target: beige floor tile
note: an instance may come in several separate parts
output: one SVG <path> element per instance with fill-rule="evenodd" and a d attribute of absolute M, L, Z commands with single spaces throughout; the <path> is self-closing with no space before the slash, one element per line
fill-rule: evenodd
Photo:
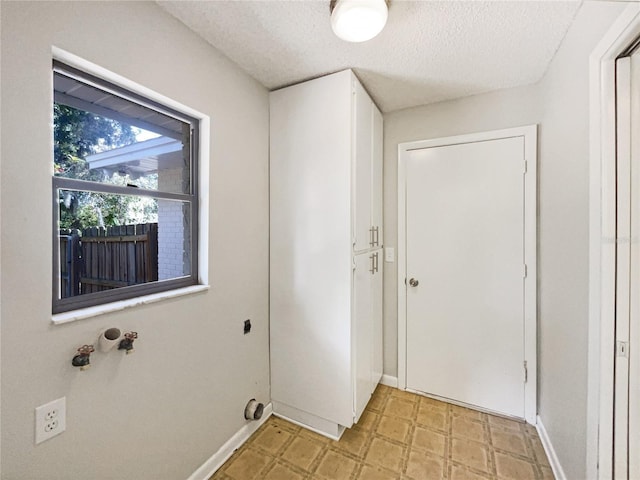
<path fill-rule="evenodd" d="M 384 414 L 390 416 L 395 416 L 407 419 L 413 419 L 414 413 L 414 409 L 415 403 L 411 402 L 392 396 L 390 396 L 387 401 L 384 411 Z"/>
<path fill-rule="evenodd" d="M 297 433 L 304 429 L 301 427 L 279 417 L 272 415 L 269 419 L 269 423 L 280 428 L 293 433 Z"/>
<path fill-rule="evenodd" d="M 385 385 L 379 384 L 378 384 L 375 390 L 374 394 L 390 395 L 389 394 L 393 391 L 397 389 Z"/>
<path fill-rule="evenodd" d="M 472 441 L 464 439 L 454 438 L 452 440 L 452 453 L 451 457 L 454 462 L 488 473 L 491 473 L 491 468 L 489 462 L 489 452 L 487 447 L 482 443 Z"/>
<path fill-rule="evenodd" d="M 352 459 L 333 451 L 329 451 L 320 462 L 316 471 L 316 475 L 329 480 L 346 480 L 350 479 L 358 464 Z"/>
<path fill-rule="evenodd" d="M 444 468 L 444 458 L 433 455 L 420 451 L 411 450 L 409 454 L 405 471 L 405 475 L 414 480 L 423 480 L 427 479 L 432 480 L 439 480 L 443 478 Z"/>
<path fill-rule="evenodd" d="M 399 472 L 402 464 L 402 460 L 404 452 L 402 447 L 381 438 L 374 438 L 368 451 L 365 459 L 367 463 L 371 464 L 391 470 Z"/>
<path fill-rule="evenodd" d="M 411 426 L 411 422 L 408 420 L 396 417 L 391 417 L 383 415 L 380 420 L 376 429 L 376 433 L 399 442 L 406 442 Z"/>
<path fill-rule="evenodd" d="M 556 480 L 552 470 L 550 467 L 541 466 L 542 478 L 542 480 Z"/>
<path fill-rule="evenodd" d="M 460 416 L 464 416 L 480 421 L 483 419 L 483 415 L 481 412 L 467 408 L 455 405 L 451 405 L 450 407 L 453 415 Z"/>
<path fill-rule="evenodd" d="M 495 453 L 497 471 L 499 479 L 512 480 L 532 480 L 537 478 L 536 470 L 534 465 L 519 459 L 500 453 Z"/>
<path fill-rule="evenodd" d="M 553 475 L 534 426 L 479 412 L 383 386 L 378 386 L 359 423 L 345 431 L 340 441 L 335 441 L 273 416 L 212 476 L 211 480 L 513 480 L 553 480 Z"/>
<path fill-rule="evenodd" d="M 423 396 L 419 396 L 419 403 L 421 408 L 427 407 L 430 408 L 441 409 L 446 412 L 448 405 L 447 403 L 428 397 Z"/>
<path fill-rule="evenodd" d="M 520 426 L 522 425 L 521 422 L 516 421 L 494 415 L 487 415 L 489 423 L 493 427 L 500 427 L 504 429 L 515 430 L 519 432 L 521 431 Z"/>
<path fill-rule="evenodd" d="M 370 431 L 374 429 L 379 419 L 379 415 L 372 411 L 366 410 L 361 416 L 356 426 L 362 430 Z"/>
<path fill-rule="evenodd" d="M 396 480 L 400 478 L 400 475 L 391 473 L 370 465 L 364 465 L 360 473 L 357 477 L 357 480 Z"/>
<path fill-rule="evenodd" d="M 520 455 L 527 456 L 529 455 L 526 445 L 525 437 L 515 431 L 508 431 L 492 430 L 491 433 L 492 445 L 496 448 Z"/>
<path fill-rule="evenodd" d="M 439 456 L 444 456 L 445 450 L 445 436 L 442 434 L 416 425 L 411 442 L 411 448 L 415 450 L 422 450 L 431 452 Z"/>
<path fill-rule="evenodd" d="M 492 480 L 493 476 L 486 474 L 481 474 L 477 472 L 471 471 L 468 467 L 461 465 L 453 464 L 451 469 L 451 473 L 450 480 Z"/>
<path fill-rule="evenodd" d="M 347 429 L 334 447 L 338 448 L 358 457 L 362 458 L 365 451 L 365 446 L 369 438 L 369 434 L 365 431 L 354 429 Z"/>
<path fill-rule="evenodd" d="M 277 454 L 280 449 L 292 438 L 294 434 L 284 429 L 276 423 L 267 423 L 256 435 L 252 440 L 252 441 L 258 448 L 263 449 L 272 454 Z"/>
<path fill-rule="evenodd" d="M 420 407 L 417 415 L 416 420 L 418 424 L 424 425 L 437 430 L 446 431 L 447 421 L 446 409 L 433 409 L 428 407 L 426 408 Z"/>
<path fill-rule="evenodd" d="M 538 436 L 537 430 L 535 426 L 525 423 L 524 424 L 520 424 L 522 429 L 523 427 L 524 429 L 526 434 L 537 438 Z"/>
<path fill-rule="evenodd" d="M 371 399 L 367 408 L 372 411 L 378 412 L 382 412 L 386 403 L 387 399 L 387 395 L 378 394 L 374 394 Z"/>
<path fill-rule="evenodd" d="M 299 433 L 299 436 L 304 437 L 317 443 L 324 444 L 330 444 L 335 441 L 329 438 L 309 430 L 302 428 Z"/>
<path fill-rule="evenodd" d="M 397 389 L 392 389 L 391 393 L 391 397 L 400 399 L 411 403 L 415 403 L 419 402 L 420 398 L 418 395 L 412 393 Z"/>
<path fill-rule="evenodd" d="M 540 440 L 538 437 L 529 437 L 529 439 L 533 448 L 533 451 L 536 462 L 542 466 L 549 466 L 548 458 Z"/>
<path fill-rule="evenodd" d="M 282 455 L 283 459 L 305 470 L 309 471 L 310 468 L 313 462 L 323 449 L 324 445 L 301 436 L 297 436 L 286 449 Z"/>
<path fill-rule="evenodd" d="M 274 459 L 264 454 L 251 449 L 246 449 L 237 456 L 225 470 L 225 474 L 235 480 L 251 480 L 261 478 L 261 471 Z"/>
<path fill-rule="evenodd" d="M 468 416 L 457 416 L 452 418 L 452 435 L 456 437 L 460 437 L 482 442 L 486 441 L 485 435 L 484 424 L 481 423 L 474 420 Z"/>
<path fill-rule="evenodd" d="M 212 476 L 211 476 L 209 480 L 228 480 L 231 478 L 227 476 L 222 469 L 220 469 Z"/>
<path fill-rule="evenodd" d="M 304 480 L 305 476 L 297 472 L 295 472 L 288 467 L 280 464 L 275 464 L 275 466 L 269 470 L 263 478 L 266 480 Z"/>

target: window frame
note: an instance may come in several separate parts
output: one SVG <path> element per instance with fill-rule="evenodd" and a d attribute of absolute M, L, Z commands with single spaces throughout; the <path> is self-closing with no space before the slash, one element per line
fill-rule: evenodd
<path fill-rule="evenodd" d="M 118 97 L 174 118 L 190 126 L 189 171 L 190 193 L 175 193 L 82 180 L 56 176 L 52 170 L 52 241 L 53 248 L 52 269 L 52 314 L 66 313 L 85 308 L 104 306 L 111 303 L 164 292 L 169 292 L 186 287 L 201 285 L 199 267 L 201 251 L 199 242 L 201 237 L 200 212 L 200 130 L 204 119 L 200 119 L 171 107 L 159 100 L 152 99 L 150 95 L 143 95 L 130 88 L 120 86 L 104 78 L 75 67 L 54 58 L 51 71 L 52 77 L 57 73 L 64 75 Z M 72 297 L 61 298 L 59 219 L 59 197 L 58 193 L 59 189 L 154 198 L 160 200 L 171 200 L 185 202 L 190 206 L 190 220 L 189 231 L 191 243 L 190 262 L 190 275 L 182 277 L 132 285 L 99 292 L 84 294 Z M 51 103 L 52 109 L 55 102 L 55 96 Z"/>

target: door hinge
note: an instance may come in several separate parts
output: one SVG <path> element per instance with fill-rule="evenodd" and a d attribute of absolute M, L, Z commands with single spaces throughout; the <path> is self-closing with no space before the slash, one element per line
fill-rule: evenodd
<path fill-rule="evenodd" d="M 629 347 L 628 342 L 620 341 L 619 340 L 616 344 L 616 356 L 619 357 L 628 357 L 628 349 Z"/>
<path fill-rule="evenodd" d="M 527 383 L 528 379 L 528 372 L 527 361 L 525 361 L 523 362 L 524 370 L 524 383 Z"/>
<path fill-rule="evenodd" d="M 526 278 L 527 276 L 527 265 L 525 264 L 523 264 L 523 278 Z"/>
<path fill-rule="evenodd" d="M 526 159 L 524 162 L 524 169 L 523 173 L 526 174 L 528 169 L 528 163 Z"/>

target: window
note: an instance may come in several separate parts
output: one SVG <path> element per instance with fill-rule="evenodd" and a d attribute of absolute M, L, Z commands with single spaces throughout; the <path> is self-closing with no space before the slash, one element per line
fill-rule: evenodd
<path fill-rule="evenodd" d="M 70 66 L 53 61 L 54 102 L 53 107 L 54 128 L 53 223 L 53 312 L 58 313 L 197 284 L 198 194 L 197 170 L 198 120 Z"/>

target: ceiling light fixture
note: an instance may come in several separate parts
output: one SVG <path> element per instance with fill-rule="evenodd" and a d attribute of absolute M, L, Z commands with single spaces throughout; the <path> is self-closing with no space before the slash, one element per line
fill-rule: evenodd
<path fill-rule="evenodd" d="M 338 37 L 346 41 L 353 42 L 363 42 L 371 39 L 378 35 L 384 27 L 387 21 L 388 11 L 386 0 L 332 0 L 330 4 L 331 14 L 331 23 L 333 31 Z"/>

